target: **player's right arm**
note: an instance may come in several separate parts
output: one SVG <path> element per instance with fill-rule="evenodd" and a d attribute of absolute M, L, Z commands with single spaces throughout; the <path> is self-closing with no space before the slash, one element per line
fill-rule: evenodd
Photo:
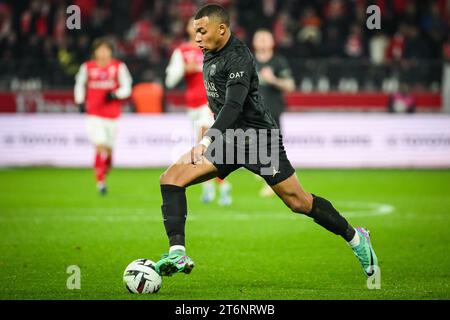
<path fill-rule="evenodd" d="M 182 79 L 184 75 L 185 71 L 185 65 L 183 57 L 180 49 L 175 49 L 171 57 L 168 65 L 166 69 L 166 76 L 165 83 L 166 87 L 170 89 L 175 87 Z"/>
<path fill-rule="evenodd" d="M 75 102 L 80 112 L 84 112 L 85 110 L 85 99 L 86 93 L 87 77 L 88 79 L 87 72 L 87 68 L 86 63 L 83 63 L 80 67 L 80 68 L 75 78 L 74 97 Z"/>

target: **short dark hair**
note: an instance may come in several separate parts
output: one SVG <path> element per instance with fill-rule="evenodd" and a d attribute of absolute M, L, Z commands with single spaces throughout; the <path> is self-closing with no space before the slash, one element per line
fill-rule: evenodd
<path fill-rule="evenodd" d="M 195 20 L 202 19 L 200 18 L 207 17 L 214 17 L 219 18 L 220 22 L 225 24 L 225 25 L 229 27 L 230 25 L 230 17 L 228 12 L 221 6 L 217 4 L 208 4 L 199 9 L 195 16 Z"/>
<path fill-rule="evenodd" d="M 105 37 L 101 37 L 94 40 L 92 46 L 92 52 L 96 51 L 100 46 L 105 45 L 113 52 L 114 50 L 114 46 L 112 42 L 112 41 Z"/>

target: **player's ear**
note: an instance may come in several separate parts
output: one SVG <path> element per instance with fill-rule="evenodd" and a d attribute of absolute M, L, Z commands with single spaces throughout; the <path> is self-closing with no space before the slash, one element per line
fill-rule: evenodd
<path fill-rule="evenodd" d="M 222 36 L 224 36 L 226 31 L 226 25 L 224 24 L 220 24 L 219 27 L 219 34 Z"/>

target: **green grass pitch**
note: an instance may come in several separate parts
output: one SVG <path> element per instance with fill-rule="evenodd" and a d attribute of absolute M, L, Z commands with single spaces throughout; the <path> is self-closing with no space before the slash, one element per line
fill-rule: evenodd
<path fill-rule="evenodd" d="M 261 183 L 250 173 L 242 170 L 232 174 L 234 204 L 224 209 L 216 204 L 205 205 L 199 202 L 201 187 L 196 185 L 188 190 L 187 250 L 197 264 L 191 275 L 178 274 L 164 280 L 160 292 L 153 295 L 140 296 L 128 294 L 122 283 L 122 273 L 127 264 L 137 258 L 157 259 L 167 248 L 167 240 L 161 219 L 158 177 L 163 170 L 113 170 L 109 180 L 110 195 L 103 198 L 96 193 L 91 170 L 71 169 L 0 169 L 0 299 L 284 299 L 450 299 L 450 265 L 450 170 L 296 170 L 302 183 L 310 191 L 330 199 L 354 226 L 364 225 L 371 230 L 373 243 L 380 260 L 381 271 L 381 290 L 368 290 L 363 272 L 348 246 L 342 239 L 322 229 L 308 218 L 290 212 L 278 198 L 262 199 L 257 196 Z M 68 265 L 79 265 L 81 272 L 81 290 L 67 290 Z"/>

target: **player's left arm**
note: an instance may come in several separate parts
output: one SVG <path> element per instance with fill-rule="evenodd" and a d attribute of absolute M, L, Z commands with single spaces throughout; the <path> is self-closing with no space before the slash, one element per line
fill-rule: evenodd
<path fill-rule="evenodd" d="M 118 68 L 118 78 L 119 88 L 109 94 L 110 95 L 112 99 L 125 99 L 130 97 L 131 96 L 132 88 L 132 78 L 130 73 L 125 63 L 121 63 Z"/>

